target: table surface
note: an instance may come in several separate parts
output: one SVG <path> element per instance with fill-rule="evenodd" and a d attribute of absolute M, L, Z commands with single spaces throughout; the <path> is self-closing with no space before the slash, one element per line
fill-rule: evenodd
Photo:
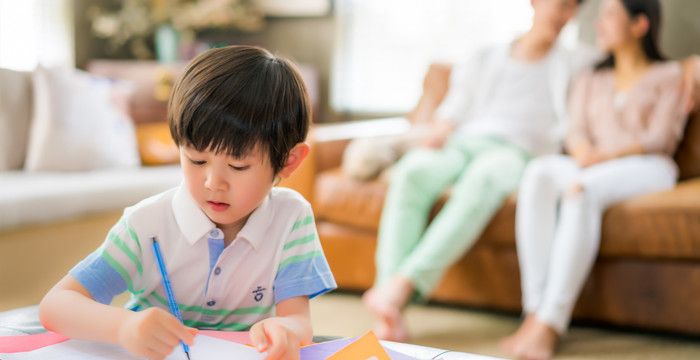
<path fill-rule="evenodd" d="M 11 336 L 31 335 L 45 333 L 46 331 L 40 323 L 38 319 L 38 306 L 32 306 L 0 313 L 0 337 Z M 383 345 L 390 349 L 412 356 L 418 359 L 453 360 L 481 360 L 494 359 L 496 358 L 478 355 L 416 345 L 386 341 L 381 341 Z M 323 336 L 315 336 L 313 340 L 316 343 L 337 339 L 339 337 Z"/>

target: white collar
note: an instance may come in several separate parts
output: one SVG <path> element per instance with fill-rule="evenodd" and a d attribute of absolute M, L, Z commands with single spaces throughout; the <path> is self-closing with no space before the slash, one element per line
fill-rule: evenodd
<path fill-rule="evenodd" d="M 172 205 L 173 214 L 180 230 L 189 244 L 193 245 L 199 240 L 203 238 L 212 230 L 216 228 L 216 226 L 195 202 L 183 182 L 178 188 L 173 196 Z M 253 246 L 253 248 L 257 249 L 265 234 L 273 216 L 273 207 L 271 203 L 271 194 L 268 194 L 261 203 L 250 215 L 244 226 L 239 232 L 237 236 L 243 238 Z"/>

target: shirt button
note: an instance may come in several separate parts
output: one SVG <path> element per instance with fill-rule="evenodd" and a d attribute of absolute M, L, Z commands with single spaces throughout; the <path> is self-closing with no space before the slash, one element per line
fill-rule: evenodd
<path fill-rule="evenodd" d="M 207 305 L 210 306 L 210 307 L 215 305 L 216 303 L 216 301 L 215 300 L 211 300 L 207 302 Z"/>
<path fill-rule="evenodd" d="M 220 267 L 216 267 L 214 271 L 215 276 L 216 275 L 219 275 L 221 273 L 221 269 Z"/>
<path fill-rule="evenodd" d="M 221 230 L 217 228 L 213 229 L 209 232 L 210 239 L 211 238 L 215 239 L 219 239 L 223 238 L 223 234 Z"/>

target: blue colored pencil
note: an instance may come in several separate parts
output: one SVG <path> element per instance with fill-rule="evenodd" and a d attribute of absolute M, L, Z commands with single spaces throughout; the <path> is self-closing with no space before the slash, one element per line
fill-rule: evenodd
<path fill-rule="evenodd" d="M 153 250 L 161 275 L 164 288 L 167 298 L 169 308 L 171 313 L 183 324 L 183 320 L 180 311 L 174 296 L 169 278 L 157 238 L 155 236 L 151 238 Z M 189 346 L 181 340 L 180 341 L 188 360 L 190 359 L 189 350 Z"/>

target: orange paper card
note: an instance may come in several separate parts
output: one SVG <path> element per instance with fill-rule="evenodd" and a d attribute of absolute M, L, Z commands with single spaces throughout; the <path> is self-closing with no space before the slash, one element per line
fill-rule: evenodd
<path fill-rule="evenodd" d="M 391 360 L 387 353 L 383 348 L 374 333 L 370 331 L 352 343 L 348 345 L 334 354 L 327 358 L 327 360 L 366 360 L 370 359 L 375 360 Z"/>

